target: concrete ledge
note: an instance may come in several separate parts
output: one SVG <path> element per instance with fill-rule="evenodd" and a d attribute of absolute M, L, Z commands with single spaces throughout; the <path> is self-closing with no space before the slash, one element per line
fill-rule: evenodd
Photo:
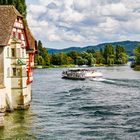
<path fill-rule="evenodd" d="M 30 108 L 31 103 L 26 104 L 22 105 L 24 104 L 18 104 L 18 106 L 14 106 L 14 110 L 25 110 Z"/>

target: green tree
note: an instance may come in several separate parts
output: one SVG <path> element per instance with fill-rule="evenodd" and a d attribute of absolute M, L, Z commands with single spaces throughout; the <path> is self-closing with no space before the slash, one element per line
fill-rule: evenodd
<path fill-rule="evenodd" d="M 40 65 L 44 66 L 45 64 L 45 62 L 43 58 L 41 57 L 43 56 L 38 56 L 38 65 Z"/>
<path fill-rule="evenodd" d="M 126 49 L 122 46 L 117 45 L 115 49 L 115 54 L 116 52 L 115 59 L 115 63 L 118 64 L 125 64 L 127 61 L 127 56 L 125 50 Z"/>
<path fill-rule="evenodd" d="M 88 61 L 87 59 L 83 58 L 80 56 L 78 56 L 77 59 L 77 64 L 80 65 L 87 65 Z"/>
<path fill-rule="evenodd" d="M 100 51 L 96 51 L 94 55 L 95 59 L 96 59 L 96 63 L 99 64 L 105 64 L 105 60 L 102 53 L 104 53 Z"/>
<path fill-rule="evenodd" d="M 79 55 L 83 58 L 86 59 L 86 65 L 92 66 L 93 65 L 97 62 L 94 61 L 96 61 L 94 57 L 93 58 L 93 53 L 90 53 L 93 51 L 87 51 L 89 52 L 85 51 L 87 52 L 83 52 Z M 94 53 L 95 53 L 95 52 L 94 51 Z"/>
<path fill-rule="evenodd" d="M 40 65 L 47 66 L 45 65 L 49 66 L 50 64 L 50 60 L 51 62 L 50 58 L 51 59 L 49 54 L 48 53 L 47 49 L 44 47 L 43 46 L 41 41 L 39 39 L 38 44 L 37 50 L 38 50 L 37 54 L 35 54 L 35 63 L 37 63 L 37 65 Z"/>
<path fill-rule="evenodd" d="M 136 65 L 140 65 L 140 44 L 138 44 L 138 45 L 134 50 L 133 52 L 136 58 Z"/>
<path fill-rule="evenodd" d="M 95 50 L 93 49 L 89 49 L 85 52 L 94 54 L 95 52 Z"/>
<path fill-rule="evenodd" d="M 51 64 L 56 65 L 61 65 L 61 60 L 59 54 L 52 54 L 51 57 Z"/>
<path fill-rule="evenodd" d="M 79 55 L 79 53 L 75 51 L 72 51 L 66 54 L 73 59 L 75 65 L 76 63 L 77 65 L 77 59 Z"/>
<path fill-rule="evenodd" d="M 115 60 L 114 51 L 114 46 L 113 48 L 112 44 L 107 44 L 104 49 L 104 51 L 103 55 L 105 60 L 105 64 L 112 65 L 113 65 L 115 61 L 113 60 Z"/>

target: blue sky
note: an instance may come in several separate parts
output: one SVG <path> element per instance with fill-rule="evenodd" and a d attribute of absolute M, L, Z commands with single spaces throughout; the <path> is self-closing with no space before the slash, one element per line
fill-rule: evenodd
<path fill-rule="evenodd" d="M 126 40 L 140 40 L 140 0 L 26 0 L 28 12 L 27 19 L 31 30 L 36 38 L 41 40 L 44 46 L 48 48 L 54 48 L 58 49 L 76 46 L 80 46 L 93 45 L 105 42 L 121 41 Z"/>

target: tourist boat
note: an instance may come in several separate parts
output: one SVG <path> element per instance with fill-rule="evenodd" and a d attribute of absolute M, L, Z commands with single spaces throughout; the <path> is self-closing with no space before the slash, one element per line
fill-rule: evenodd
<path fill-rule="evenodd" d="M 78 68 L 74 69 L 70 69 L 62 72 L 62 78 L 67 79 L 80 80 L 84 80 L 88 78 L 101 78 L 102 77 L 102 73 L 96 71 L 92 69 L 85 69 Z"/>

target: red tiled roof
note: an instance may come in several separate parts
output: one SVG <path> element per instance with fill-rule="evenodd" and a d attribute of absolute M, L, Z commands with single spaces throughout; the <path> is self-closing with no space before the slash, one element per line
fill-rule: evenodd
<path fill-rule="evenodd" d="M 0 46 L 4 46 L 7 45 L 8 42 L 10 38 L 11 33 L 13 26 L 14 23 L 16 18 L 18 17 L 16 16 L 21 17 L 23 16 L 16 10 L 14 6 L 10 5 L 0 5 Z"/>
<path fill-rule="evenodd" d="M 19 17 L 23 18 L 23 16 L 18 12 L 14 6 L 10 5 L 0 5 L 0 46 L 5 46 L 7 45 L 10 38 L 11 33 L 13 28 L 14 23 L 17 17 Z M 36 41 L 33 36 L 31 32 L 30 31 L 26 22 L 27 21 L 23 19 L 24 26 L 27 42 L 27 50 L 37 51 L 36 50 Z"/>

